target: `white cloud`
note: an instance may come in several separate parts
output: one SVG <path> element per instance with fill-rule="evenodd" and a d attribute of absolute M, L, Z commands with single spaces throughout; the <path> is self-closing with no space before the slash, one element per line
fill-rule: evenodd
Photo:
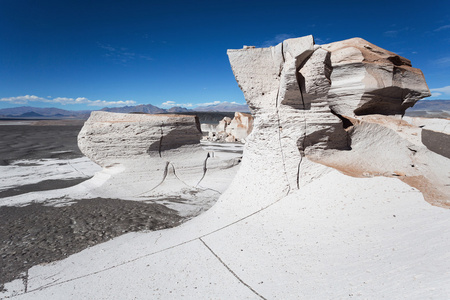
<path fill-rule="evenodd" d="M 386 31 L 382 34 L 387 37 L 394 38 L 396 37 L 401 33 L 405 31 L 407 31 L 410 29 L 407 27 L 405 27 L 400 29 L 394 30 L 392 30 Z"/>
<path fill-rule="evenodd" d="M 449 25 L 445 25 L 438 28 L 433 31 L 437 32 L 443 30 L 450 29 L 450 23 Z"/>
<path fill-rule="evenodd" d="M 432 92 L 431 98 L 432 97 L 437 97 L 442 95 L 442 93 L 436 92 Z"/>
<path fill-rule="evenodd" d="M 191 103 L 177 103 L 174 101 L 167 101 L 163 103 L 162 102 L 161 106 L 166 107 L 191 107 L 194 105 Z"/>
<path fill-rule="evenodd" d="M 24 96 L 10 97 L 4 98 L 0 98 L 0 102 L 8 102 L 14 104 L 28 104 L 31 102 L 40 102 L 58 104 L 65 105 L 84 104 L 90 106 L 123 106 L 136 104 L 136 102 L 132 100 L 118 101 L 94 100 L 90 100 L 84 97 L 73 98 L 63 97 L 57 97 L 52 99 L 51 97 L 44 98 L 33 95 L 26 95 Z"/>
<path fill-rule="evenodd" d="M 446 57 L 443 57 L 439 59 L 435 60 L 435 64 L 442 66 L 446 66 L 450 65 L 450 56 Z"/>
<path fill-rule="evenodd" d="M 195 105 L 199 106 L 203 106 L 214 105 L 219 104 L 222 102 L 220 101 L 213 101 L 215 102 L 200 103 Z"/>
<path fill-rule="evenodd" d="M 385 36 L 390 37 L 397 37 L 398 33 L 398 31 L 396 30 L 391 30 L 390 31 L 386 31 L 382 34 Z"/>
<path fill-rule="evenodd" d="M 163 106 L 173 106 L 177 103 L 173 101 L 167 101 L 161 104 Z"/>
<path fill-rule="evenodd" d="M 439 96 L 443 94 L 445 94 L 450 95 L 450 86 L 445 86 L 445 87 L 430 89 L 430 90 L 433 94 L 433 96 Z M 435 95 L 435 93 L 439 94 L 440 95 Z"/>
<path fill-rule="evenodd" d="M 26 104 L 29 102 L 48 102 L 49 100 L 44 98 L 33 95 L 25 95 L 23 96 L 14 97 L 0 98 L 1 103 L 2 102 L 9 102 L 13 104 Z"/>

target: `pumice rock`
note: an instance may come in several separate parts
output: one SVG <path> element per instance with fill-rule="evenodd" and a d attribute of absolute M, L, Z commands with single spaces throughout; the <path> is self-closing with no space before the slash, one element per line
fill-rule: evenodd
<path fill-rule="evenodd" d="M 78 138 L 79 149 L 89 158 L 104 168 L 92 181 L 92 187 L 88 187 L 90 194 L 97 196 L 127 199 L 166 199 L 170 198 L 179 199 L 178 201 L 207 202 L 213 203 L 220 193 L 215 189 L 209 187 L 208 182 L 217 175 L 213 172 L 239 164 L 239 160 L 234 158 L 221 160 L 203 149 L 199 142 L 202 136 L 197 116 L 183 115 L 175 115 L 123 114 L 98 111 L 92 113 L 80 132 Z"/>
<path fill-rule="evenodd" d="M 209 124 L 202 124 L 202 131 L 208 132 L 208 136 L 203 137 L 206 140 L 212 141 L 227 142 L 244 142 L 247 137 L 251 132 L 253 128 L 253 118 L 251 114 L 236 112 L 234 118 L 225 117 L 221 120 L 217 126 L 213 126 Z"/>
<path fill-rule="evenodd" d="M 394 71 L 404 60 L 372 46 L 374 54 L 386 59 L 380 65 L 375 58 L 369 67 L 358 53 L 358 43 L 349 47 L 358 59 L 353 65 L 353 55 L 337 60 L 333 46 L 316 46 L 312 36 L 287 40 L 274 47 L 260 49 L 252 47 L 228 51 L 231 65 L 255 118 L 253 131 L 248 137 L 241 166 L 232 183 L 208 211 L 174 228 L 150 232 L 129 233 L 56 262 L 31 268 L 24 277 L 6 284 L 7 296 L 19 294 L 20 299 L 79 298 L 181 298 L 322 299 L 351 297 L 400 299 L 447 298 L 450 293 L 449 276 L 450 210 L 427 204 L 423 197 L 435 205 L 448 206 L 450 160 L 424 146 L 422 128 L 401 119 L 400 114 L 417 99 L 429 93 L 420 70 L 405 71 L 407 80 L 417 81 L 416 89 L 398 79 Z M 145 191 L 145 182 L 153 173 L 160 161 L 159 151 L 154 151 L 149 159 L 146 151 L 157 138 L 148 136 L 152 143 L 134 136 L 136 131 L 125 132 L 125 126 L 147 126 L 159 137 L 157 116 L 146 116 L 140 121 L 130 121 L 136 116 L 124 116 L 123 125 L 89 123 L 85 126 L 103 128 L 113 134 L 114 139 L 136 140 L 134 147 L 140 148 L 136 161 L 128 160 L 129 149 L 120 150 L 120 159 L 108 151 L 108 141 L 89 142 L 89 147 L 106 150 L 95 159 L 108 165 L 103 174 L 123 189 L 133 189 L 133 181 L 140 181 L 138 189 Z M 169 160 L 161 160 L 163 166 L 169 161 L 165 180 L 153 190 L 167 194 L 176 178 L 180 167 Z M 200 185 L 215 181 L 221 177 L 209 177 L 213 160 L 208 157 L 206 174 Z M 433 132 L 445 134 L 445 124 L 425 124 Z M 404 89 L 400 98 L 391 99 L 384 94 L 391 86 L 396 96 L 398 89 Z M 163 135 L 171 133 L 164 127 L 177 121 L 172 119 L 164 122 Z M 105 116 L 107 121 L 119 120 L 118 115 Z M 193 121 L 185 126 L 194 131 Z M 194 143 L 185 149 L 196 151 Z M 389 74 L 397 79 L 389 83 Z M 121 126 L 119 131 L 113 131 L 114 126 Z"/>
<path fill-rule="evenodd" d="M 351 39 L 320 46 L 315 44 L 312 36 L 286 40 L 276 46 L 267 48 L 247 48 L 236 50 L 228 50 L 229 59 L 236 79 L 245 96 L 255 118 L 254 130 L 247 140 L 244 159 L 236 180 L 245 172 L 247 177 L 258 178 L 254 188 L 256 193 L 265 192 L 280 196 L 297 189 L 302 185 L 302 162 L 304 158 L 335 167 L 342 171 L 346 165 L 360 172 L 388 176 L 402 176 L 402 180 L 424 192 L 426 199 L 434 204 L 443 205 L 449 201 L 449 192 L 450 173 L 439 169 L 438 164 L 450 165 L 447 158 L 432 159 L 437 154 L 430 151 L 415 137 L 418 133 L 411 129 L 402 131 L 395 128 L 396 121 L 405 111 L 420 99 L 431 95 L 421 71 L 412 67 L 410 61 L 359 38 Z M 430 186 L 424 189 L 422 184 L 417 184 L 419 176 Z M 352 161 L 362 162 L 362 156 L 369 164 L 356 166 Z M 392 153 L 398 153 L 397 158 L 386 159 Z M 385 148 L 403 144 L 396 150 Z M 411 153 L 417 153 L 416 157 L 411 158 Z M 381 115 L 393 115 L 389 119 Z M 406 150 L 413 147 L 414 151 Z M 412 180 L 409 175 L 417 179 Z"/>
<path fill-rule="evenodd" d="M 176 115 L 120 114 L 97 111 L 92 113 L 79 134 L 78 143 L 80 150 L 89 158 L 103 167 L 109 167 L 118 164 L 123 164 L 125 160 L 132 159 L 162 158 L 179 160 L 177 154 L 184 151 L 193 152 L 204 152 L 198 142 L 201 137 L 200 125 L 198 120 L 195 116 L 183 115 Z"/>
<path fill-rule="evenodd" d="M 331 77 L 332 84 L 328 99 L 331 107 L 335 107 L 336 112 L 343 115 L 354 114 L 358 115 L 375 114 L 403 114 L 406 109 L 413 106 L 418 100 L 431 95 L 421 71 L 411 66 L 411 62 L 405 58 L 376 46 L 360 38 L 355 38 L 325 45 L 321 47 L 330 52 L 333 69 Z"/>

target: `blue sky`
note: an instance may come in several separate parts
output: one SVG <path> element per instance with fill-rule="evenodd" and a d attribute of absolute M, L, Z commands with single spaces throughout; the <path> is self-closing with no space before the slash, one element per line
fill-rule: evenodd
<path fill-rule="evenodd" d="M 399 54 L 411 60 L 414 67 L 421 69 L 434 96 L 428 99 L 450 99 L 450 0 L 369 1 L 243 1 L 168 1 L 38 0 L 0 0 L 0 108 L 12 107 L 24 105 L 70 109 L 96 109 L 107 106 L 150 104 L 168 108 L 175 105 L 192 106 L 220 101 L 244 103 L 244 98 L 233 76 L 226 53 L 227 49 L 242 48 L 243 45 L 266 46 L 274 45 L 286 38 L 313 34 L 318 45 L 354 37 L 361 37 L 381 47 Z"/>

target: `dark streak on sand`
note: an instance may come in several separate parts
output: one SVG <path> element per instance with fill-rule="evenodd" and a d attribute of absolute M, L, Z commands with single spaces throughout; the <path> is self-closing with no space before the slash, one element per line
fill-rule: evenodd
<path fill-rule="evenodd" d="M 25 272 L 34 265 L 56 261 L 96 244 L 107 241 L 128 232 L 146 230 L 158 230 L 179 225 L 182 219 L 176 212 L 160 204 L 112 199 L 97 198 L 81 200 L 69 206 L 59 207 L 47 206 L 35 203 L 24 207 L 0 207 L 0 238 L 1 244 L 0 251 L 1 255 L 0 266 L 0 291 L 4 283 L 9 282 L 15 279 L 23 278 Z"/>
<path fill-rule="evenodd" d="M 60 189 L 70 187 L 78 184 L 88 179 L 89 178 L 75 178 L 77 179 L 55 180 L 46 180 L 38 182 L 38 183 L 23 185 L 15 187 L 0 191 L 0 199 L 7 197 L 15 196 L 31 192 L 45 191 L 49 190 Z"/>

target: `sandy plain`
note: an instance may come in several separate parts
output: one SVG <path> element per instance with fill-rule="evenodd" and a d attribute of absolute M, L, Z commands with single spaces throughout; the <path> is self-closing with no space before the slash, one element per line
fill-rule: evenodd
<path fill-rule="evenodd" d="M 178 225 L 183 219 L 173 210 L 163 205 L 151 202 L 143 202 L 101 198 L 73 201 L 70 206 L 53 206 L 46 203 L 35 203 L 19 206 L 5 206 L 2 199 L 34 192 L 48 191 L 74 186 L 90 178 L 99 167 L 90 162 L 79 150 L 77 144 L 77 136 L 84 122 L 83 120 L 56 120 L 26 121 L 1 121 L 0 128 L 0 291 L 3 284 L 15 279 L 22 278 L 29 268 L 35 265 L 59 260 L 88 247 L 108 240 L 130 231 L 157 230 Z"/>

